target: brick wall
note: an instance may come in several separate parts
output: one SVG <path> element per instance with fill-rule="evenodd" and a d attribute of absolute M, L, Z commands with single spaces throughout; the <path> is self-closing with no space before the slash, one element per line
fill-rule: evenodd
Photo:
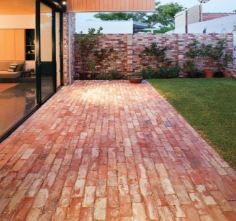
<path fill-rule="evenodd" d="M 75 68 L 74 70 L 75 64 L 74 45 L 75 21 L 75 14 L 73 13 L 64 13 L 63 16 L 63 81 L 64 85 L 67 85 L 72 83 L 74 78 Z"/>
<path fill-rule="evenodd" d="M 157 65 L 155 61 L 149 58 L 142 58 L 140 55 L 143 50 L 144 50 L 145 46 L 149 46 L 153 42 L 157 42 L 159 45 L 166 46 L 169 48 L 167 55 L 168 59 L 172 61 L 173 64 L 177 64 L 182 68 L 187 59 L 185 56 L 189 44 L 196 39 L 201 42 L 214 44 L 221 39 L 226 39 L 227 45 L 227 49 L 228 53 L 232 53 L 233 49 L 233 35 L 229 33 L 230 34 L 206 34 L 208 35 L 200 34 L 165 34 L 155 35 L 148 33 L 139 33 L 134 35 L 126 34 L 105 35 L 100 38 L 99 43 L 99 47 L 114 47 L 114 52 L 109 58 L 104 61 L 102 66 L 98 68 L 98 72 L 108 72 L 109 70 L 116 69 L 122 73 L 126 76 L 134 72 L 140 71 L 144 66 L 151 66 L 155 67 Z M 75 56 L 75 77 L 79 79 L 79 74 L 81 71 L 81 64 L 79 56 L 78 49 L 77 45 L 75 43 L 75 50 L 74 48 Z M 202 67 L 206 64 L 209 66 L 215 67 L 214 63 L 206 61 L 198 61 L 196 66 Z"/>

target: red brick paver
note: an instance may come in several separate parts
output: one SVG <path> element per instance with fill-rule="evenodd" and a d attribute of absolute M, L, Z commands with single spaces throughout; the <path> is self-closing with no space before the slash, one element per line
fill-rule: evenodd
<path fill-rule="evenodd" d="M 0 220 L 56 220 L 119 220 L 124 221 L 135 220 L 191 220 L 212 221 L 236 220 L 236 178 L 235 171 L 228 166 L 216 153 L 156 91 L 149 84 L 133 85 L 125 81 L 103 82 L 77 82 L 73 85 L 62 89 L 13 134 L 0 145 Z"/>

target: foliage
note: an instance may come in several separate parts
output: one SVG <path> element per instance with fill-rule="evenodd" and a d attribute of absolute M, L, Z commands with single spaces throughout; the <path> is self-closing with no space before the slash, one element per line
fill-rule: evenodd
<path fill-rule="evenodd" d="M 152 67 L 143 68 L 141 72 L 142 77 L 145 79 L 153 79 L 158 78 L 160 79 L 175 78 L 179 76 L 180 68 L 179 66 L 171 66 L 167 67 L 161 67 L 156 69 L 150 68 Z"/>
<path fill-rule="evenodd" d="M 124 79 L 124 77 L 118 70 L 114 69 L 106 73 L 101 73 L 96 76 L 96 79 L 99 80 L 119 80 Z"/>
<path fill-rule="evenodd" d="M 157 43 L 153 42 L 149 47 L 145 47 L 145 48 L 141 54 L 140 56 L 142 57 L 143 56 L 149 56 L 154 57 L 156 61 L 158 66 L 163 66 L 166 62 L 167 64 L 166 52 L 168 48 L 165 46 L 159 46 Z"/>
<path fill-rule="evenodd" d="M 206 76 L 204 74 L 204 73 L 198 70 L 195 64 L 192 60 L 188 60 L 184 65 L 184 70 L 187 74 L 187 77 L 192 78 L 198 78 Z"/>
<path fill-rule="evenodd" d="M 226 41 L 224 40 L 220 40 L 214 45 L 210 44 L 200 43 L 200 42 L 195 40 L 195 41 L 188 45 L 189 51 L 185 53 L 185 55 L 194 61 L 197 58 L 205 59 L 209 59 L 213 62 L 216 62 L 217 65 L 219 70 L 224 67 L 226 67 L 231 60 L 232 60 L 232 56 L 230 56 L 227 52 L 227 48 Z"/>
<path fill-rule="evenodd" d="M 147 68 L 143 68 L 141 72 L 142 77 L 145 79 L 154 79 L 155 78 L 156 70 L 150 67 L 145 67 Z"/>
<path fill-rule="evenodd" d="M 100 19 L 103 20 L 131 20 L 138 21 L 142 22 L 146 24 L 150 27 L 154 27 L 156 24 L 161 25 L 160 32 L 161 33 L 165 33 L 162 31 L 174 29 L 174 23 L 175 15 L 179 12 L 185 9 L 184 8 L 183 6 L 177 3 L 173 3 L 165 4 L 161 5 L 160 2 L 157 2 L 155 8 L 155 12 L 153 13 L 100 13 L 95 15 L 95 17 Z"/>
<path fill-rule="evenodd" d="M 158 29 L 153 31 L 154 34 L 160 34 L 165 33 L 174 29 L 174 27 L 170 26 L 172 27 L 163 26 Z"/>
<path fill-rule="evenodd" d="M 177 78 L 179 76 L 180 68 L 179 66 L 175 66 L 171 67 L 160 67 L 160 68 L 157 72 L 156 74 L 156 78 Z"/>
<path fill-rule="evenodd" d="M 101 13 L 95 14 L 95 17 L 100 19 L 104 21 L 116 20 L 120 21 L 121 20 L 125 21 L 123 20 L 130 20 L 134 18 L 134 14 L 132 13 L 125 13 L 119 12 L 115 12 L 113 13 Z"/>
<path fill-rule="evenodd" d="M 82 72 L 91 72 L 93 73 L 96 69 L 97 66 L 101 65 L 102 61 L 103 61 L 110 56 L 113 51 L 113 48 L 99 48 L 97 47 L 99 42 L 99 37 L 102 36 L 102 27 L 97 30 L 93 28 L 89 29 L 88 34 L 86 34 L 80 33 L 75 35 L 75 39 L 78 46 L 78 51 L 82 66 Z"/>
<path fill-rule="evenodd" d="M 206 3 L 210 1 L 211 0 L 198 0 L 200 4 Z"/>
<path fill-rule="evenodd" d="M 170 3 L 162 5 L 158 2 L 157 1 L 155 11 L 153 14 L 149 15 L 147 15 L 147 17 L 145 21 L 145 23 L 149 25 L 149 27 L 152 27 L 158 24 L 159 24 L 165 27 L 169 27 L 173 29 L 174 29 L 174 27 L 175 15 L 179 12 L 185 9 L 184 8 L 182 5 L 181 5 L 177 3 Z"/>
<path fill-rule="evenodd" d="M 227 161 L 236 169 L 236 138 L 235 134 L 236 128 L 236 115 L 234 110 L 236 110 L 236 81 L 231 79 L 223 78 L 214 78 L 210 79 L 201 78 L 197 79 L 177 78 L 179 79 L 157 80 L 149 80 L 152 85 L 161 93 L 165 96 L 168 100 L 187 121 L 205 138 L 209 141 L 212 145 L 224 158 Z"/>

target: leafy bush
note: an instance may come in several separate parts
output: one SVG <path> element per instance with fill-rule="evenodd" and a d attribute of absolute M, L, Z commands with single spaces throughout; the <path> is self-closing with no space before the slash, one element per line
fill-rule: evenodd
<path fill-rule="evenodd" d="M 81 63 L 81 76 L 85 73 L 90 73 L 95 74 L 99 68 L 101 68 L 103 63 L 114 51 L 112 47 L 108 48 L 100 48 L 99 45 L 99 38 L 104 35 L 102 33 L 102 27 L 97 30 L 93 28 L 88 29 L 88 34 L 83 34 L 82 32 L 78 34 L 75 34 L 75 39 L 77 46 L 78 50 L 77 52 L 79 56 L 79 59 Z"/>
<path fill-rule="evenodd" d="M 232 56 L 227 53 L 227 47 L 226 40 L 219 40 L 215 45 L 209 44 L 200 43 L 200 42 L 195 40 L 195 41 L 188 45 L 189 49 L 189 51 L 185 53 L 185 55 L 193 60 L 194 60 L 197 58 L 205 59 L 206 58 L 210 59 L 212 62 L 216 62 L 217 66 L 218 66 L 218 70 L 221 70 L 224 66 L 225 68 L 232 59 Z"/>
<path fill-rule="evenodd" d="M 106 73 L 101 73 L 96 76 L 96 80 L 119 80 L 124 79 L 124 77 L 118 70 L 114 69 L 115 70 L 112 70 Z"/>
<path fill-rule="evenodd" d="M 151 79 L 155 78 L 155 76 L 156 70 L 150 67 L 146 67 L 148 68 L 143 68 L 141 72 L 142 77 L 145 79 Z"/>
<path fill-rule="evenodd" d="M 168 63 L 168 59 L 166 57 L 166 53 L 168 49 L 167 47 L 163 46 L 159 46 L 157 43 L 153 42 L 149 47 L 145 47 L 145 49 L 143 51 L 140 55 L 141 57 L 144 56 L 154 57 L 156 61 L 157 65 L 158 66 L 162 66 L 166 63 Z"/>
<path fill-rule="evenodd" d="M 187 75 L 186 77 L 193 78 L 200 78 L 205 76 L 203 72 L 199 71 L 193 61 L 190 60 L 188 61 L 184 64 L 184 71 L 185 71 Z"/>
<path fill-rule="evenodd" d="M 178 66 L 175 66 L 171 67 L 162 67 L 156 72 L 156 76 L 154 77 L 159 78 L 174 78 L 179 77 L 180 67 Z"/>
<path fill-rule="evenodd" d="M 144 79 L 162 78 L 164 79 L 167 78 L 175 78 L 179 76 L 180 68 L 179 66 L 170 66 L 168 67 L 160 67 L 159 69 L 155 69 L 148 67 L 149 68 L 144 68 L 141 72 L 142 75 Z"/>

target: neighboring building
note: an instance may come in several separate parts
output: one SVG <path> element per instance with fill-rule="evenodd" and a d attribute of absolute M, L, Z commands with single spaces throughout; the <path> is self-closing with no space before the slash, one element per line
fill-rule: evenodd
<path fill-rule="evenodd" d="M 204 13 L 203 14 L 201 5 L 197 5 L 190 8 L 179 13 L 175 16 L 175 30 L 170 32 L 173 33 L 223 33 L 232 32 L 236 23 L 236 14 L 234 13 Z"/>
<path fill-rule="evenodd" d="M 230 33 L 234 31 L 236 26 L 236 14 L 228 16 L 227 16 L 201 22 L 192 24 L 191 23 L 188 27 L 188 33 Z"/>
<path fill-rule="evenodd" d="M 1 0 L 0 7 L 0 93 L 0 142 L 7 136 L 29 116 L 57 92 L 62 85 L 72 84 L 74 69 L 73 65 L 74 51 L 75 13 L 84 12 L 110 12 L 114 11 L 147 12 L 154 11 L 154 0 L 66 0 L 5 0 Z"/>

